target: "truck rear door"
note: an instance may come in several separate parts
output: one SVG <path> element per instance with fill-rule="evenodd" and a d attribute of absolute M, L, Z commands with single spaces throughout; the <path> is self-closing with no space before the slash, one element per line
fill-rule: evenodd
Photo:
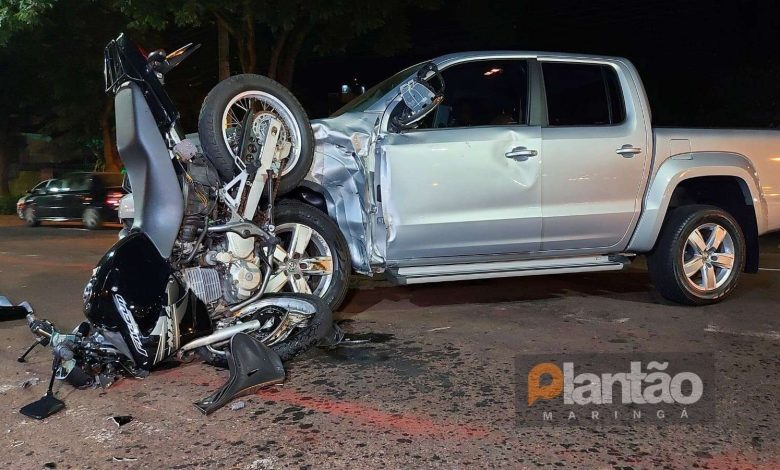
<path fill-rule="evenodd" d="M 651 129 L 641 86 L 634 83 L 633 68 L 615 61 L 592 61 L 539 58 L 544 80 L 547 119 L 542 131 L 542 251 L 603 248 L 619 249 L 627 242 L 641 210 L 641 202 L 651 160 Z"/>

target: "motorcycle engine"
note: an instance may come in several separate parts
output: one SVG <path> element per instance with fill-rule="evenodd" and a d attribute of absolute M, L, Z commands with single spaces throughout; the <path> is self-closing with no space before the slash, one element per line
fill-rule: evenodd
<path fill-rule="evenodd" d="M 197 267 L 188 266 L 180 272 L 189 287 L 206 305 L 212 305 L 221 300 L 230 305 L 250 297 L 262 283 L 263 275 L 254 253 L 244 253 L 245 257 L 232 254 L 225 235 L 214 235 L 203 240 L 205 249 L 197 258 Z M 201 247 L 198 238 L 204 227 L 208 216 L 214 217 L 213 209 L 217 199 L 217 190 L 221 185 L 218 175 L 211 164 L 199 153 L 183 161 L 182 187 L 185 200 L 185 212 L 177 243 L 180 259 L 186 259 Z"/>
<path fill-rule="evenodd" d="M 216 171 L 202 155 L 198 154 L 188 161 L 183 162 L 185 171 L 182 184 L 185 206 L 184 216 L 178 240 L 183 243 L 191 243 L 196 240 L 198 232 L 203 229 L 206 217 L 212 209 L 217 197 L 217 189 L 220 185 L 220 181 Z"/>

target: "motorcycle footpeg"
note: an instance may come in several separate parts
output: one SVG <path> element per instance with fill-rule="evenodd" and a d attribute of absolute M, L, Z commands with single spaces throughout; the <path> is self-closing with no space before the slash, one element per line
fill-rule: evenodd
<path fill-rule="evenodd" d="M 228 380 L 222 387 L 206 398 L 194 403 L 199 410 L 207 416 L 236 398 L 253 393 L 261 388 L 283 382 L 285 373 L 280 357 L 272 350 L 253 337 L 245 333 L 238 333 L 231 338 L 229 351 L 227 356 L 230 375 Z"/>

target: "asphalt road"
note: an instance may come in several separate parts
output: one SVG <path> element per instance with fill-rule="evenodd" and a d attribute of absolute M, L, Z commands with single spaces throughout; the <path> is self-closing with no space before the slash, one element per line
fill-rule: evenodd
<path fill-rule="evenodd" d="M 33 338 L 21 321 L 0 322 L 0 468 L 153 468 L 398 468 L 407 467 L 480 468 L 568 467 L 605 468 L 780 468 L 778 395 L 780 323 L 777 313 L 780 296 L 780 236 L 764 237 L 760 274 L 744 276 L 736 294 L 729 301 L 699 309 L 670 305 L 653 292 L 641 260 L 624 272 L 508 279 L 390 288 L 386 283 L 360 280 L 338 315 L 347 330 L 374 339 L 370 343 L 314 352 L 287 364 L 287 382 L 244 399 L 247 406 L 236 411 L 225 408 L 205 418 L 191 405 L 223 383 L 228 373 L 197 362 L 157 371 L 145 380 L 123 380 L 106 390 L 75 390 L 61 383 L 56 393 L 68 403 L 66 411 L 39 423 L 25 418 L 16 410 L 44 393 L 51 361 L 49 351 L 38 350 L 25 365 L 14 360 Z M 575 353 L 707 352 L 714 356 L 717 391 L 711 395 L 717 415 L 705 424 L 555 424 L 547 427 L 519 426 L 515 418 L 515 356 L 558 352 Z M 72 225 L 26 228 L 9 216 L 0 218 L 0 293 L 15 301 L 30 300 L 39 315 L 64 328 L 80 322 L 81 290 L 94 264 L 116 238 L 116 230 L 89 232 Z M 133 421 L 120 428 L 108 419 L 116 415 L 132 415 Z M 41 382 L 22 389 L 25 380 L 38 377 Z"/>

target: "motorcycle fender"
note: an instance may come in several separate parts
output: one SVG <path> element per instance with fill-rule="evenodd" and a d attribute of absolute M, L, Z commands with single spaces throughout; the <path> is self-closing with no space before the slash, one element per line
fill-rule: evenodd
<path fill-rule="evenodd" d="M 121 351 L 133 359 L 136 367 L 148 371 L 155 365 L 175 352 L 179 345 L 198 337 L 210 334 L 213 330 L 206 306 L 180 281 L 166 260 L 161 257 L 153 243 L 145 233 L 136 232 L 118 241 L 100 261 L 84 292 L 84 314 L 93 326 L 104 332 L 104 336 Z M 116 343 L 124 342 L 123 348 Z"/>

